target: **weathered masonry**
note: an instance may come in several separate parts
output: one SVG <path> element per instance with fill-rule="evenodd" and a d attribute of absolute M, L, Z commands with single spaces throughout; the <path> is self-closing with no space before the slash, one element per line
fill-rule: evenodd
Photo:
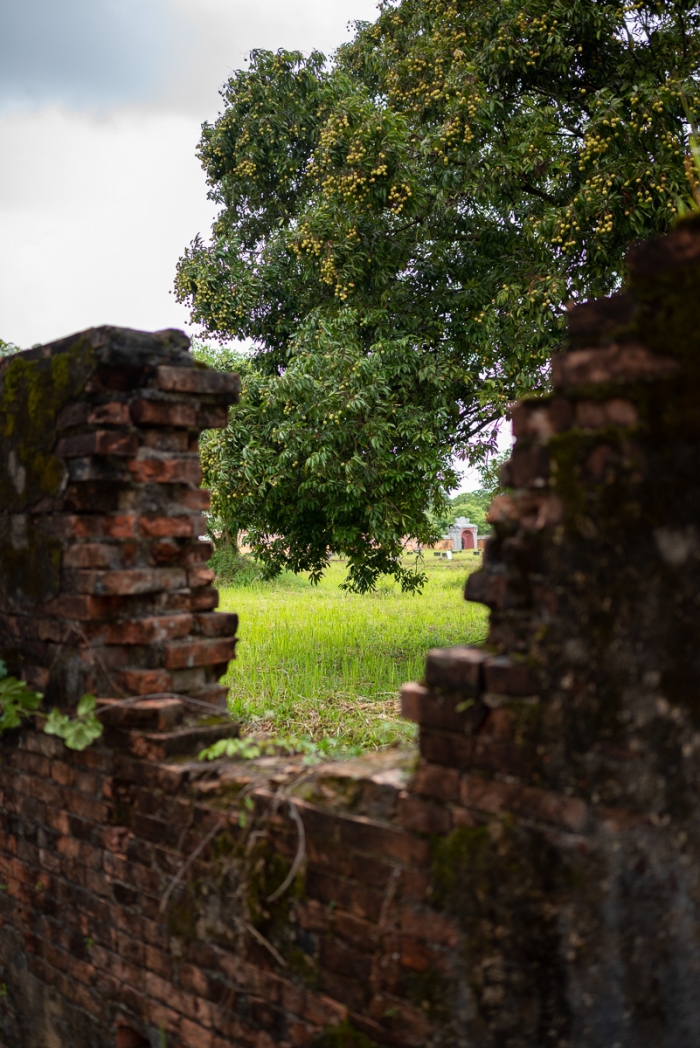
<path fill-rule="evenodd" d="M 72 340 L 0 365 L 3 584 L 0 652 L 12 651 L 22 672 L 55 687 L 52 700 L 67 704 L 75 695 L 53 668 L 53 656 L 89 676 L 112 623 L 188 614 L 193 624 L 180 638 L 147 636 L 122 651 L 135 671 L 171 673 L 155 688 L 122 690 L 164 692 L 128 705 L 98 676 L 108 730 L 99 742 L 79 755 L 34 730 L 2 738 L 0 854 L 0 1041 L 8 1048 L 298 1048 L 423 1048 L 695 1048 L 700 1040 L 700 364 L 700 225 L 696 220 L 630 253 L 627 291 L 572 311 L 569 348 L 553 361 L 553 395 L 524 401 L 514 415 L 518 440 L 508 469 L 513 492 L 490 510 L 495 534 L 466 594 L 492 608 L 489 644 L 428 653 L 424 682 L 404 687 L 403 711 L 420 725 L 420 756 L 385 754 L 310 769 L 297 762 L 194 761 L 203 732 L 223 729 L 199 721 L 191 698 L 211 677 L 178 677 L 167 653 L 217 630 L 213 595 L 202 609 L 189 578 L 108 608 L 77 576 L 153 569 L 142 520 L 187 518 L 198 495 L 195 466 L 185 482 L 168 473 L 169 456 L 194 455 L 194 433 L 211 422 L 209 397 L 231 397 L 208 372 L 194 369 L 176 337 L 92 332 L 76 343 L 118 342 L 122 369 L 138 357 L 141 371 L 120 390 L 131 402 L 190 404 L 191 422 L 158 427 L 130 410 L 122 436 L 136 441 L 123 456 L 96 440 L 72 459 L 94 422 L 80 414 L 59 434 L 56 423 L 41 430 L 42 488 L 33 503 L 18 490 L 29 447 L 12 427 L 30 425 L 33 383 L 7 385 L 18 361 L 52 361 L 41 395 L 47 397 L 70 368 Z M 127 514 L 136 562 L 67 564 L 81 545 L 52 521 L 83 514 L 106 520 Z M 49 624 L 47 605 L 70 595 L 85 600 L 82 633 L 34 637 L 23 618 Z M 151 433 L 187 434 L 187 447 L 149 444 Z M 187 390 L 159 385 L 171 369 L 194 376 Z M 154 612 L 154 593 L 180 595 L 184 605 Z M 59 406 L 66 413 L 85 401 L 90 377 Z M 195 550 L 196 526 L 177 549 Z M 137 462 L 159 462 L 158 480 Z M 193 661 L 192 668 L 218 666 L 218 659 Z M 92 545 L 111 546 L 104 530 Z M 38 556 L 51 566 L 35 574 Z"/>
<path fill-rule="evenodd" d="M 207 529 L 201 513 L 209 506 L 208 494 L 202 490 L 197 441 L 202 428 L 226 426 L 228 406 L 237 396 L 238 380 L 194 365 L 185 336 L 170 330 L 153 335 L 103 327 L 20 354 L 0 364 L 0 431 L 3 471 L 0 477 L 0 624 L 2 646 L 10 666 L 55 703 L 73 702 L 87 689 L 109 696 L 161 693 L 173 690 L 211 701 L 223 701 L 226 692 L 217 683 L 233 655 L 236 617 L 211 614 L 218 600 L 206 562 L 211 550 L 198 536 Z"/>

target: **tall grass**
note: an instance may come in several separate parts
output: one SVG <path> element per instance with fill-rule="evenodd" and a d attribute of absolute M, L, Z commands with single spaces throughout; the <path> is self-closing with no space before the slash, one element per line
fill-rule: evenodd
<path fill-rule="evenodd" d="M 462 590 L 468 572 L 477 568 L 480 560 L 467 552 L 449 562 L 425 558 L 429 580 L 422 595 L 403 594 L 393 581 L 384 581 L 375 593 L 367 595 L 348 594 L 338 588 L 346 573 L 343 564 L 335 562 L 319 585 L 313 588 L 305 577 L 289 575 L 267 584 L 243 572 L 239 585 L 222 588 L 220 610 L 237 611 L 240 617 L 238 656 L 224 681 L 230 686 L 230 705 L 233 715 L 252 731 L 338 740 L 342 745 L 369 748 L 406 741 L 413 737 L 413 727 L 399 718 L 398 689 L 403 682 L 422 677 L 426 651 L 431 647 L 483 641 L 486 630 L 486 609 L 463 601 Z"/>

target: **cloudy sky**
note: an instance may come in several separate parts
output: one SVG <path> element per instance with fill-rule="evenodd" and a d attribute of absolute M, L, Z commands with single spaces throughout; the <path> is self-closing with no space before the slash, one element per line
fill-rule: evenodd
<path fill-rule="evenodd" d="M 375 0 L 0 0 L 0 337 L 26 348 L 102 322 L 153 330 L 176 325 L 189 330 L 187 313 L 170 295 L 178 256 L 198 231 L 206 235 L 213 214 L 195 152 L 202 120 L 215 118 L 219 110 L 218 89 L 253 47 L 331 51 L 349 37 L 349 22 L 376 18 Z"/>

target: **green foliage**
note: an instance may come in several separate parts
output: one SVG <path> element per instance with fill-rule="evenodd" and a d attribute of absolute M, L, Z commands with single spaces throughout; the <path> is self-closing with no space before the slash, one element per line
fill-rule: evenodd
<path fill-rule="evenodd" d="M 0 717 L 0 732 L 20 726 L 23 720 L 35 713 L 41 702 L 43 696 L 29 689 L 25 682 L 16 679 L 7 675 L 5 663 L 0 660 L 0 703 L 2 710 Z"/>
<path fill-rule="evenodd" d="M 311 586 L 305 577 L 286 574 L 275 580 L 222 591 L 220 609 L 239 613 L 241 625 L 237 655 L 223 681 L 230 689 L 229 706 L 233 719 L 242 725 L 247 737 L 278 739 L 308 739 L 320 745 L 362 746 L 363 750 L 412 742 L 415 734 L 413 725 L 401 719 L 398 712 L 398 689 L 407 680 L 419 680 L 424 672 L 426 648 L 484 642 L 487 630 L 487 609 L 462 599 L 466 573 L 478 568 L 481 560 L 470 553 L 458 553 L 450 563 L 427 554 L 423 562 L 428 581 L 421 595 L 404 593 L 394 579 L 384 578 L 373 593 L 355 594 L 340 590 L 338 584 L 345 575 L 345 565 L 334 560 L 318 586 Z"/>
<path fill-rule="evenodd" d="M 492 528 L 486 519 L 487 512 L 494 498 L 506 490 L 501 484 L 499 475 L 501 468 L 510 455 L 510 450 L 492 455 L 483 461 L 478 468 L 482 483 L 480 487 L 470 492 L 463 492 L 449 500 L 447 512 L 439 519 L 439 526 L 444 530 L 452 524 L 457 517 L 464 516 L 478 526 L 479 534 L 489 534 Z"/>
<path fill-rule="evenodd" d="M 261 580 L 263 576 L 262 568 L 253 558 L 247 555 L 241 555 L 234 546 L 228 543 L 220 543 L 208 563 L 208 567 L 215 571 L 218 585 L 235 586 L 245 586 L 252 585 Z"/>
<path fill-rule="evenodd" d="M 305 764 L 315 764 L 321 760 L 336 757 L 356 756 L 362 752 L 362 747 L 357 745 L 348 745 L 338 738 L 323 737 L 315 741 L 307 736 L 282 736 L 258 740 L 247 737 L 220 740 L 199 752 L 198 760 L 213 760 L 223 757 L 246 759 L 256 759 L 262 756 L 303 754 Z"/>
<path fill-rule="evenodd" d="M 443 504 L 443 491 L 455 485 L 456 477 L 449 465 L 448 435 L 455 427 L 457 411 L 444 405 L 442 389 L 445 380 L 439 361 L 431 361 L 428 354 L 410 353 L 395 340 L 375 344 L 368 353 L 362 345 L 361 318 L 348 308 L 339 316 L 323 320 L 317 315 L 300 329 L 288 367 L 281 375 L 269 375 L 249 367 L 242 374 L 243 398 L 227 431 L 207 434 L 199 443 L 205 482 L 212 490 L 212 513 L 230 535 L 243 528 L 254 555 L 270 578 L 285 568 L 309 572 L 314 582 L 326 568 L 332 551 L 344 553 L 348 561 L 348 586 L 358 592 L 371 590 L 380 574 L 392 574 L 407 591 L 422 586 L 425 576 L 402 562 L 403 537 L 411 532 L 425 545 L 439 537 L 425 511 L 430 503 Z M 444 458 L 440 471 L 434 467 L 436 431 L 442 419 Z M 415 484 L 416 473 L 426 478 L 421 486 Z"/>
<path fill-rule="evenodd" d="M 44 719 L 44 732 L 61 737 L 69 749 L 83 750 L 102 734 L 103 727 L 95 715 L 96 699 L 94 695 L 86 694 L 80 699 L 76 712 L 78 716 L 71 718 L 54 707 Z M 13 677 L 8 676 L 6 664 L 0 659 L 0 736 L 4 731 L 21 726 L 22 721 L 33 716 L 45 716 L 39 709 L 43 695 L 28 688 L 26 683 Z"/>
<path fill-rule="evenodd" d="M 14 354 L 20 351 L 20 347 L 17 346 L 12 343 L 0 339 L 0 358 L 4 356 L 9 356 Z"/>
<path fill-rule="evenodd" d="M 81 751 L 102 735 L 102 725 L 94 714 L 97 699 L 91 694 L 84 694 L 79 702 L 77 709 L 77 717 L 71 718 L 55 708 L 51 710 L 46 719 L 44 730 L 47 734 L 53 734 L 62 738 L 68 748 Z"/>
<path fill-rule="evenodd" d="M 480 535 L 486 533 L 490 530 L 486 522 L 486 514 L 492 499 L 491 493 L 481 488 L 474 491 L 459 494 L 449 501 L 448 512 L 441 517 L 439 523 L 443 533 L 453 524 L 457 517 L 464 516 L 472 523 L 476 524 Z"/>
<path fill-rule="evenodd" d="M 328 63 L 318 54 L 253 52 L 249 69 L 235 74 L 223 90 L 224 113 L 204 129 L 199 151 L 213 199 L 221 208 L 208 244 L 196 238 L 179 263 L 177 297 L 191 305 L 193 320 L 217 338 L 250 340 L 254 347 L 243 363 L 243 402 L 226 432 L 204 441 L 206 479 L 215 485 L 215 512 L 228 535 L 245 529 L 270 575 L 286 567 L 320 576 L 333 550 L 348 557 L 350 587 L 362 591 L 390 572 L 408 589 L 424 580 L 401 565 L 401 538 L 410 535 L 427 545 L 434 536 L 432 521 L 446 509 L 442 493 L 457 486 L 450 465 L 454 453 L 478 462 L 494 450 L 494 425 L 513 399 L 546 383 L 546 358 L 562 337 L 565 302 L 608 293 L 621 282 L 624 249 L 631 240 L 667 230 L 688 190 L 684 161 L 690 128 L 697 122 L 700 10 L 689 0 L 503 0 L 384 0 L 375 24 L 358 24 L 355 38 Z"/>

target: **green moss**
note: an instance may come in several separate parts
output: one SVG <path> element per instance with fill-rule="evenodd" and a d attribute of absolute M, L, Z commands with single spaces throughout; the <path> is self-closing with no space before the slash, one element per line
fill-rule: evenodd
<path fill-rule="evenodd" d="M 193 900 L 187 902 L 177 903 L 170 901 L 167 908 L 167 927 L 169 935 L 187 944 L 196 937 L 196 907 Z"/>
<path fill-rule="evenodd" d="M 12 532 L 11 521 L 6 517 L 0 519 L 0 560 L 3 569 L 0 578 L 0 596 L 6 601 L 35 605 L 51 600 L 58 594 L 60 588 L 61 566 L 61 546 L 58 540 L 35 528 L 33 519 L 29 516 L 18 518 L 24 522 L 19 535 Z"/>
<path fill-rule="evenodd" d="M 372 1041 L 354 1027 L 350 1022 L 346 1021 L 340 1025 L 328 1028 L 318 1037 L 311 1042 L 310 1048 L 378 1048 L 376 1042 Z"/>
<path fill-rule="evenodd" d="M 487 826 L 458 828 L 445 838 L 437 838 L 433 847 L 432 886 L 432 901 L 438 906 L 450 908 L 464 887 L 463 878 L 465 870 L 476 872 L 492 845 Z"/>
<path fill-rule="evenodd" d="M 405 992 L 408 998 L 416 1007 L 421 1008 L 434 1023 L 445 1023 L 449 1021 L 453 1003 L 454 986 L 439 972 L 433 968 L 423 972 L 411 972 L 406 975 L 404 981 Z"/>
<path fill-rule="evenodd" d="M 54 454 L 56 439 L 56 420 L 62 408 L 83 391 L 93 363 L 92 349 L 85 340 L 79 339 L 68 349 L 48 357 L 29 358 L 25 353 L 12 357 L 0 380 L 0 419 L 4 419 L 4 426 L 0 433 L 0 447 L 3 461 L 10 463 L 10 468 L 0 476 L 0 502 L 6 511 L 15 512 L 33 504 L 43 496 L 55 496 L 64 478 L 64 463 Z"/>
<path fill-rule="evenodd" d="M 267 900 L 284 882 L 290 870 L 290 862 L 279 855 L 266 837 L 258 843 L 251 853 L 246 903 L 249 921 L 275 948 L 285 960 L 289 970 L 293 974 L 309 988 L 318 988 L 319 972 L 315 957 L 300 947 L 297 938 L 297 926 L 293 919 L 293 911 L 296 900 L 302 897 L 305 891 L 305 877 L 300 872 L 280 897 L 272 902 Z"/>

